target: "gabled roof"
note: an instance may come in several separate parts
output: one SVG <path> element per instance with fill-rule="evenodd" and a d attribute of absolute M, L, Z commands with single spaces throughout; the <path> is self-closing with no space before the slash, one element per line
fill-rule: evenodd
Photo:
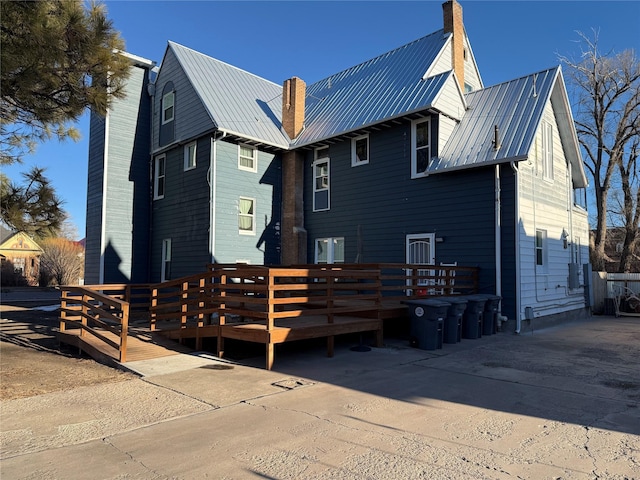
<path fill-rule="evenodd" d="M 169 42 L 168 49 L 172 50 L 185 73 L 203 103 L 216 127 L 222 131 L 282 148 L 289 148 L 289 137 L 281 130 L 282 86 L 223 62 L 173 42 Z"/>
<path fill-rule="evenodd" d="M 560 67 L 556 67 L 470 93 L 466 95 L 468 109 L 457 126 L 438 157 L 433 159 L 429 167 L 429 173 L 438 173 L 526 159 L 531 150 L 534 139 L 542 119 L 545 107 L 550 100 L 554 105 L 559 132 L 567 159 L 571 166 L 575 186 L 582 187 L 587 185 L 569 104 Z M 494 130 L 497 125 L 500 149 L 495 150 L 493 145 Z"/>
<path fill-rule="evenodd" d="M 38 245 L 36 241 L 24 232 L 11 232 L 5 236 L 5 232 L 2 230 L 3 237 L 0 243 L 0 250 L 6 251 L 23 252 L 33 252 L 42 253 L 42 248 Z"/>
<path fill-rule="evenodd" d="M 346 133 L 417 111 L 429 108 L 452 72 L 448 71 L 427 78 L 423 78 L 451 37 L 443 29 L 308 86 L 305 113 L 305 129 L 293 144 L 297 147 L 320 141 L 337 135 Z"/>

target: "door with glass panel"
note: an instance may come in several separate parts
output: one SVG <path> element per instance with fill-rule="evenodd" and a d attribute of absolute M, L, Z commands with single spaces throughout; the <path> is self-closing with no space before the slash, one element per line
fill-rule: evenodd
<path fill-rule="evenodd" d="M 435 265 L 435 233 L 429 234 L 414 234 L 406 236 L 406 263 L 410 264 L 427 265 Z M 434 278 L 419 278 L 416 283 L 420 287 L 426 287 L 434 285 Z M 434 269 L 418 269 L 415 273 L 419 276 L 429 276 L 433 277 L 435 273 Z M 406 284 L 411 285 L 413 280 L 408 279 Z M 407 274 L 413 274 L 413 270 L 408 270 Z M 406 294 L 413 294 L 412 290 L 408 290 Z M 427 288 L 418 290 L 425 290 L 426 294 Z"/>

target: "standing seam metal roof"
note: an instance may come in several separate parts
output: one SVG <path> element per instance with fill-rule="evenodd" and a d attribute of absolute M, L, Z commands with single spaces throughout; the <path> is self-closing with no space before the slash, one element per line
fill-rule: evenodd
<path fill-rule="evenodd" d="M 169 42 L 169 46 L 172 50 L 208 111 L 215 125 L 220 129 L 249 139 L 253 139 L 282 148 L 288 148 L 290 142 L 288 137 L 281 129 L 282 97 L 282 87 L 255 75 L 173 42 Z"/>
<path fill-rule="evenodd" d="M 305 129 L 293 144 L 298 147 L 352 131 L 411 112 L 429 107 L 451 73 L 448 72 L 422 80 L 424 76 L 451 37 L 441 29 L 429 35 L 315 83 L 307 87 L 305 119 Z"/>
<path fill-rule="evenodd" d="M 529 153 L 546 105 L 549 100 L 559 72 L 559 67 L 547 70 L 467 94 L 468 109 L 458 125 L 456 126 L 438 158 L 434 158 L 429 167 L 429 173 L 435 173 L 473 167 L 482 164 L 492 164 L 522 159 Z M 493 144 L 495 126 L 498 126 L 500 149 L 494 150 Z"/>

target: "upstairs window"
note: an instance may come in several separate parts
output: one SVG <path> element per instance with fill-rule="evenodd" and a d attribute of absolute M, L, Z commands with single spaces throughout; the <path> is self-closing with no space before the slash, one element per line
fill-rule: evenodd
<path fill-rule="evenodd" d="M 196 167 L 196 142 L 192 142 L 184 146 L 184 169 L 185 171 L 193 169 Z"/>
<path fill-rule="evenodd" d="M 316 158 L 313 165 L 313 173 L 314 179 L 313 190 L 314 194 L 313 199 L 313 211 L 322 211 L 329 210 L 330 206 L 330 170 L 329 147 L 324 147 L 315 151 Z"/>
<path fill-rule="evenodd" d="M 239 197 L 238 221 L 239 233 L 246 235 L 251 235 L 255 234 L 255 199 L 243 197 Z"/>
<path fill-rule="evenodd" d="M 543 178 L 550 181 L 554 180 L 553 161 L 553 124 L 546 122 L 542 122 L 542 154 L 541 158 Z"/>
<path fill-rule="evenodd" d="M 161 155 L 155 159 L 154 172 L 154 199 L 160 199 L 164 198 L 165 188 L 165 169 L 166 159 L 165 155 Z"/>
<path fill-rule="evenodd" d="M 238 147 L 238 169 L 247 171 L 257 172 L 257 149 L 249 146 L 240 144 Z"/>
<path fill-rule="evenodd" d="M 427 172 L 431 156 L 430 143 L 430 123 L 429 119 L 420 119 L 412 122 L 411 148 L 411 178 L 418 178 L 427 176 Z"/>
<path fill-rule="evenodd" d="M 356 166 L 370 163 L 369 162 L 369 138 L 368 134 L 353 138 L 351 142 L 351 150 L 352 160 L 351 162 L 352 166 Z"/>
<path fill-rule="evenodd" d="M 174 120 L 174 113 L 175 93 L 176 92 L 172 91 L 165 94 L 162 99 L 162 124 L 165 124 Z"/>

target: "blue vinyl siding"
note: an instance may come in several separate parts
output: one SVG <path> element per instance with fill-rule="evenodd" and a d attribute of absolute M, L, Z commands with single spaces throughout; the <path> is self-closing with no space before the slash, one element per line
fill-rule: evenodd
<path fill-rule="evenodd" d="M 160 72 L 156 81 L 154 101 L 154 124 L 152 149 L 163 147 L 175 141 L 181 143 L 200 136 L 204 133 L 213 129 L 214 125 L 201 100 L 185 73 L 172 50 L 168 47 Z M 167 93 L 165 86 L 171 82 L 171 89 L 175 91 L 174 120 L 164 125 L 161 119 L 162 111 L 161 106 L 163 93 Z"/>
<path fill-rule="evenodd" d="M 93 112 L 90 116 L 90 126 L 87 193 L 85 247 L 85 284 L 98 284 L 100 280 L 101 234 L 102 230 L 102 214 L 104 167 L 105 127 L 105 118 Z"/>
<path fill-rule="evenodd" d="M 257 151 L 257 173 L 238 169 L 238 145 L 224 141 L 218 141 L 216 151 L 216 191 L 215 260 L 220 263 L 233 263 L 239 260 L 257 264 L 280 264 L 280 254 L 281 188 L 281 157 L 262 151 Z M 240 197 L 255 199 L 255 214 L 256 230 L 255 235 L 240 235 L 238 225 L 238 203 Z"/>
<path fill-rule="evenodd" d="M 170 279 L 200 273 L 206 270 L 206 266 L 209 261 L 209 186 L 207 180 L 210 150 L 210 137 L 203 137 L 197 140 L 196 155 L 196 168 L 184 172 L 184 150 L 182 144 L 166 152 L 165 175 L 165 193 L 164 198 L 153 201 L 153 212 L 151 266 L 151 281 L 160 281 L 162 244 L 163 239 L 171 239 L 172 245 Z"/>
<path fill-rule="evenodd" d="M 443 241 L 436 244 L 436 263 L 456 262 L 460 265 L 480 267 L 480 285 L 482 290 L 490 291 L 495 288 L 494 203 L 493 168 L 479 168 L 472 171 L 430 176 L 425 178 L 411 179 L 411 141 L 410 122 L 397 127 L 370 134 L 370 160 L 368 165 L 352 168 L 350 160 L 350 142 L 347 140 L 330 145 L 331 173 L 331 210 L 324 212 L 312 212 L 311 154 L 307 156 L 305 172 L 305 222 L 308 233 L 308 260 L 313 261 L 314 239 L 324 237 L 345 237 L 345 262 L 353 262 L 360 252 L 360 262 L 404 262 L 406 234 L 434 233 Z M 362 235 L 358 241 L 358 226 Z M 363 248 L 358 252 L 358 244 Z"/>
<path fill-rule="evenodd" d="M 103 283 L 142 282 L 147 281 L 146 258 L 146 249 L 148 245 L 148 194 L 149 190 L 148 169 L 148 137 L 150 130 L 150 102 L 147 92 L 148 72 L 146 68 L 132 66 L 126 88 L 126 98 L 114 100 L 106 119 L 92 113 L 88 176 L 87 215 L 87 230 L 86 241 L 87 249 L 85 282 L 89 284 L 100 282 L 100 261 L 103 254 Z"/>

